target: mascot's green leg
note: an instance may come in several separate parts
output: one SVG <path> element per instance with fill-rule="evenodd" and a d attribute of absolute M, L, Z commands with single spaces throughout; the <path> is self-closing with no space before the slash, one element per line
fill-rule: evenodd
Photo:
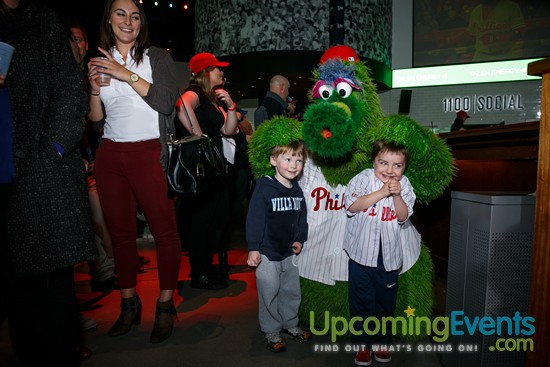
<path fill-rule="evenodd" d="M 330 336 L 335 330 L 329 330 L 333 317 L 339 317 L 349 321 L 348 291 L 347 282 L 338 282 L 333 286 L 301 278 L 302 301 L 299 313 L 301 323 L 317 333 L 321 333 L 325 330 Z M 413 267 L 399 277 L 397 302 L 394 316 L 408 318 L 404 311 L 409 306 L 416 311 L 413 315 L 431 318 L 434 305 L 434 292 L 433 288 L 434 272 L 434 266 L 428 248 L 422 242 L 420 257 Z M 414 330 L 414 335 L 404 335 L 400 329 L 395 338 L 409 341 L 423 339 L 426 335 L 426 329 Z M 343 319 L 336 324 L 339 330 L 343 330 Z M 342 332 L 339 338 L 349 338 L 348 332 Z"/>

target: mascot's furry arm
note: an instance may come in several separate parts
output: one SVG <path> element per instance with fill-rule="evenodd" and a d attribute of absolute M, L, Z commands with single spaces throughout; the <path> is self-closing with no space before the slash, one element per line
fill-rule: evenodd
<path fill-rule="evenodd" d="M 447 146 L 437 136 L 408 117 L 399 115 L 384 116 L 374 84 L 370 78 L 368 68 L 360 61 L 355 51 L 346 46 L 336 46 L 327 50 L 314 74 L 315 85 L 310 93 L 311 103 L 306 110 L 303 123 L 287 118 L 276 118 L 261 125 L 252 137 L 249 146 L 249 157 L 255 177 L 274 174 L 273 169 L 269 164 L 269 151 L 273 146 L 286 144 L 293 140 L 304 140 L 311 152 L 306 164 L 318 170 L 324 181 L 320 184 L 309 182 L 314 175 L 304 175 L 300 182 L 307 202 L 314 194 L 310 187 L 317 188 L 321 185 L 328 192 L 334 189 L 334 201 L 342 194 L 336 190 L 346 185 L 352 177 L 366 168 L 372 168 L 371 147 L 376 140 L 383 140 L 406 146 L 411 156 L 406 174 L 412 184 L 419 203 L 427 203 L 439 196 L 450 182 L 454 173 L 453 158 Z M 321 230 L 335 233 L 342 232 L 344 209 L 321 213 L 318 209 L 313 210 L 308 202 L 308 219 L 310 230 L 303 252 L 297 257 L 302 279 L 302 303 L 300 313 L 300 319 L 313 329 L 322 330 L 330 320 L 324 319 L 325 311 L 332 317 L 348 317 L 347 288 L 347 267 L 338 274 L 330 274 L 329 281 L 319 280 L 327 278 L 318 273 L 329 273 L 347 264 L 347 257 L 343 251 L 333 251 L 342 247 L 338 241 L 321 240 L 324 236 L 315 236 L 315 230 Z M 398 297 L 395 316 L 404 316 L 403 310 L 410 306 L 416 309 L 415 316 L 431 316 L 433 305 L 433 266 L 427 246 L 423 245 L 417 262 L 410 270 L 400 275 Z M 405 339 L 413 339 L 423 336 L 423 332 L 416 331 L 414 335 L 400 334 Z M 323 254 L 328 258 L 314 262 L 313 252 Z M 337 219 L 331 223 L 325 220 L 316 225 L 320 216 Z M 316 316 L 310 320 L 311 311 Z M 315 269 L 314 263 L 322 268 Z"/>

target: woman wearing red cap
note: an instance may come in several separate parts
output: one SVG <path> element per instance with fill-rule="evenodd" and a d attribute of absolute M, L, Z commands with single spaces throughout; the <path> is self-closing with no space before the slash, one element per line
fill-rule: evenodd
<path fill-rule="evenodd" d="M 237 124 L 236 105 L 227 91 L 223 89 L 224 80 L 222 68 L 227 67 L 230 63 L 218 61 L 215 56 L 210 53 L 199 53 L 191 58 L 189 64 L 192 74 L 189 86 L 182 95 L 176 106 L 179 119 L 187 131 L 193 135 L 207 134 L 222 152 L 222 136 L 233 136 L 236 132 Z M 186 221 L 185 227 L 189 228 L 188 239 L 189 260 L 191 269 L 191 287 L 206 289 L 222 289 L 227 287 L 228 283 L 215 272 L 212 265 L 214 250 L 218 244 L 225 229 L 229 223 L 229 205 L 228 188 L 229 184 L 224 179 L 220 179 L 217 183 L 207 190 L 187 199 L 181 203 L 180 211 L 186 214 L 178 219 Z"/>

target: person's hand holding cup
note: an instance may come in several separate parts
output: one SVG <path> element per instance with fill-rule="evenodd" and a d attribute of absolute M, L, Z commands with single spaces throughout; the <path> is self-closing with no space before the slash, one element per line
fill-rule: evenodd
<path fill-rule="evenodd" d="M 91 86 L 94 87 L 96 84 L 98 88 L 99 87 L 109 86 L 111 81 L 111 75 L 102 72 L 102 70 L 106 70 L 106 68 L 102 66 L 96 64 L 97 61 L 109 61 L 108 57 L 96 57 L 91 59 L 88 65 L 89 70 L 89 74 L 88 74 L 90 81 Z"/>
<path fill-rule="evenodd" d="M 97 79 L 97 84 L 101 87 L 105 86 L 109 86 L 111 81 L 111 76 L 108 74 L 103 73 L 100 71 L 104 69 L 102 67 L 98 67 L 98 73 L 99 75 Z M 97 59 L 108 61 L 108 58 L 104 57 L 100 57 Z"/>

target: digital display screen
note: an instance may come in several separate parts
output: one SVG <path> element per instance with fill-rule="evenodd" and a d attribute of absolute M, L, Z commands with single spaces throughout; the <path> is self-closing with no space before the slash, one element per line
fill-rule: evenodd
<path fill-rule="evenodd" d="M 526 60 L 520 60 L 469 64 L 444 66 L 427 67 L 406 69 L 398 69 L 392 71 L 392 88 L 436 86 L 462 84 L 487 83 L 511 81 L 532 80 L 540 79 L 542 77 L 527 75 L 527 68 L 529 63 L 541 59 L 530 59 Z"/>
<path fill-rule="evenodd" d="M 413 67 L 474 63 L 493 61 L 528 59 L 548 57 L 550 52 L 550 0 L 458 0 L 454 1 L 446 0 L 439 1 L 415 0 L 413 7 Z"/>

